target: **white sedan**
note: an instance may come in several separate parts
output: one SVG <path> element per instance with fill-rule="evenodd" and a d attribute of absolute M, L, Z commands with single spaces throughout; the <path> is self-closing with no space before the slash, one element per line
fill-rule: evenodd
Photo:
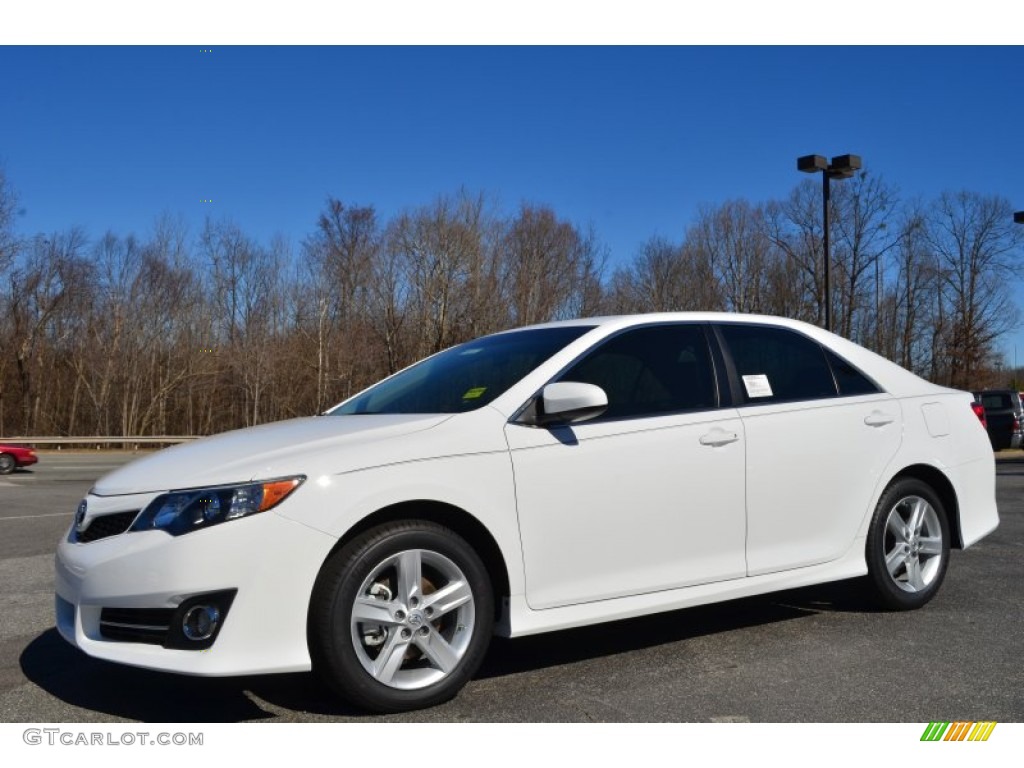
<path fill-rule="evenodd" d="M 120 663 L 197 675 L 234 675 L 313 670 L 343 696 L 364 708 L 392 712 L 435 704 L 454 696 L 478 668 L 493 633 L 512 638 L 857 576 L 890 609 L 918 608 L 938 592 L 953 550 L 968 547 L 998 526 L 993 455 L 971 394 L 935 386 L 849 341 L 803 323 L 771 317 L 689 313 L 589 319 L 542 325 L 488 336 L 441 352 L 369 388 L 325 414 L 222 434 L 144 457 L 100 479 L 82 503 L 56 558 L 57 626 L 63 637 L 90 655 Z"/>

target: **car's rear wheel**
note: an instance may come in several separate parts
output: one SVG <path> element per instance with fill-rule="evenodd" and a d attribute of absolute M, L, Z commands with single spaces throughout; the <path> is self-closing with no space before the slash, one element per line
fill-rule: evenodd
<path fill-rule="evenodd" d="M 950 549 L 950 537 L 947 513 L 941 500 L 929 485 L 915 478 L 899 478 L 886 489 L 876 507 L 867 539 L 868 580 L 875 596 L 883 607 L 896 610 L 907 610 L 921 607 L 933 598 L 943 581 L 948 565 Z"/>
<path fill-rule="evenodd" d="M 403 521 L 375 528 L 356 538 L 328 559 L 314 589 L 310 612 L 310 648 L 315 669 L 339 694 L 360 707 L 383 712 L 395 712 L 431 706 L 451 698 L 465 685 L 481 663 L 493 630 L 494 604 L 488 573 L 474 550 L 453 531 L 426 521 Z"/>
<path fill-rule="evenodd" d="M 13 455 L 5 453 L 0 454 L 0 474 L 10 474 L 15 470 L 17 463 Z"/>

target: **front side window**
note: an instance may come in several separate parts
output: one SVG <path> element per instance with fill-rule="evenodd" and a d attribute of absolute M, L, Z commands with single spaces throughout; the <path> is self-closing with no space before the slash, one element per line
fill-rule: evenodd
<path fill-rule="evenodd" d="M 488 336 L 448 349 L 409 368 L 384 381 L 329 411 L 329 415 L 383 414 L 446 414 L 470 411 L 488 404 L 561 349 L 590 330 L 590 326 L 575 325 L 515 331 Z"/>
<path fill-rule="evenodd" d="M 837 396 L 836 385 L 821 346 L 814 341 L 789 329 L 765 326 L 723 324 L 718 328 L 734 363 L 739 381 L 742 399 L 745 404 L 754 404 L 798 400 L 811 400 Z"/>
<path fill-rule="evenodd" d="M 716 407 L 716 392 L 713 369 L 703 328 L 698 325 L 657 325 L 630 330 L 610 339 L 588 354 L 560 376 L 558 380 L 593 384 L 602 388 L 608 396 L 609 405 L 600 420 L 645 417 L 692 410 Z"/>

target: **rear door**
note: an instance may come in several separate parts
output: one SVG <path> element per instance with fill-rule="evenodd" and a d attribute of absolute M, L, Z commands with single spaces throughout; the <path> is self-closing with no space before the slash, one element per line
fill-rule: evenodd
<path fill-rule="evenodd" d="M 883 471 L 901 444 L 902 418 L 900 404 L 847 362 L 797 331 L 777 326 L 723 323 L 715 326 L 727 357 L 746 437 L 747 574 L 756 575 L 827 562 L 842 556 L 853 542 Z"/>

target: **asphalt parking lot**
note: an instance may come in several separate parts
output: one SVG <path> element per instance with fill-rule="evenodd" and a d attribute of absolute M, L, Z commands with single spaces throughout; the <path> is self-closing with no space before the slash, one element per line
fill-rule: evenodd
<path fill-rule="evenodd" d="M 861 601 L 855 583 L 838 583 L 616 623 L 515 640 L 495 639 L 481 672 L 454 701 L 426 711 L 379 719 L 352 711 L 326 694 L 310 674 L 218 679 L 188 678 L 122 667 L 92 660 L 66 644 L 53 629 L 52 557 L 79 501 L 94 479 L 132 457 L 128 453 L 44 453 L 36 467 L 0 479 L 0 722 L 162 721 L 167 722 L 396 720 L 434 722 L 489 721 L 637 721 L 898 722 L 1024 720 L 1024 598 L 1024 453 L 1002 454 L 996 469 L 1001 528 L 968 551 L 954 553 L 945 584 L 936 599 L 923 610 L 899 614 L 876 611 Z"/>

